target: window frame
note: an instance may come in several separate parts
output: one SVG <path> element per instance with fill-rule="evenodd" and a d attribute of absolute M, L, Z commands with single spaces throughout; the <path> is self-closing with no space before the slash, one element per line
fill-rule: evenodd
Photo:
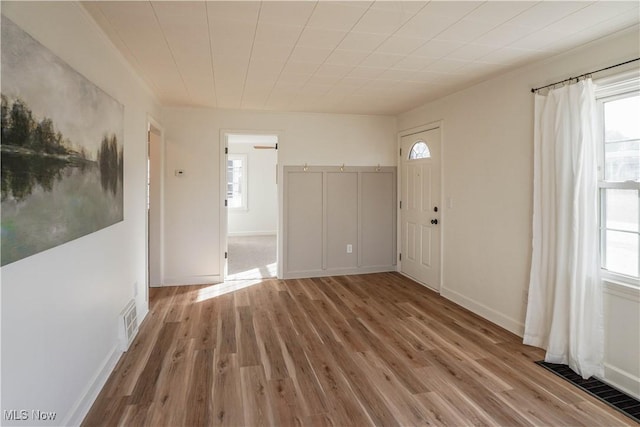
<path fill-rule="evenodd" d="M 631 72 L 623 73 L 596 81 L 596 100 L 597 116 L 596 125 L 598 173 L 598 228 L 600 244 L 600 254 L 601 276 L 605 281 L 616 282 L 635 287 L 640 287 L 640 278 L 610 271 L 604 268 L 606 260 L 606 207 L 604 203 L 604 189 L 638 190 L 638 205 L 640 210 L 640 183 L 632 181 L 618 182 L 605 180 L 605 142 L 604 103 L 639 95 L 640 95 L 640 71 Z M 640 246 L 640 232 L 635 232 L 638 237 Z"/>
<path fill-rule="evenodd" d="M 227 156 L 227 188 L 229 185 L 229 161 L 241 161 L 242 174 L 240 178 L 240 193 L 239 191 L 241 205 L 239 206 L 232 207 L 230 201 L 228 204 L 228 209 L 232 211 L 248 211 L 248 159 L 247 154 L 243 154 L 229 153 Z M 227 199 L 230 200 L 229 194 L 227 190 Z"/>
<path fill-rule="evenodd" d="M 411 146 L 407 155 L 407 160 L 411 161 L 415 160 L 419 160 L 430 159 L 431 157 L 431 150 L 427 141 L 420 139 L 417 140 L 411 144 Z M 427 148 L 422 152 L 427 154 L 426 155 L 422 157 L 412 157 L 413 152 L 414 154 L 414 148 L 419 144 L 423 144 Z"/>

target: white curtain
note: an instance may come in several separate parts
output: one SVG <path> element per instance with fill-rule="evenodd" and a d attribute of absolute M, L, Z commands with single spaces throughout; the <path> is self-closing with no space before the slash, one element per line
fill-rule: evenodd
<path fill-rule="evenodd" d="M 603 327 L 603 297 L 600 277 L 598 220 L 597 157 L 595 130 L 595 94 L 591 78 L 547 92 L 546 96 L 535 94 L 534 152 L 533 250 L 524 338 L 524 343 L 546 349 L 545 362 L 567 364 L 585 379 L 593 375 L 601 377 L 604 348 Z"/>

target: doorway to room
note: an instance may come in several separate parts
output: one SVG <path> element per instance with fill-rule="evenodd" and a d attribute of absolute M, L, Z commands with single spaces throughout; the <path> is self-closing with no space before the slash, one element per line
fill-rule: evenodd
<path fill-rule="evenodd" d="M 164 155 L 162 130 L 156 122 L 149 118 L 148 125 L 148 136 L 147 181 L 147 278 L 148 286 L 154 287 L 163 286 L 163 241 L 162 237 L 163 221 L 163 169 Z"/>
<path fill-rule="evenodd" d="M 277 231 L 278 227 L 277 162 L 278 134 L 230 133 L 225 134 L 226 142 L 225 159 L 226 175 L 225 198 L 227 207 L 226 236 L 226 270 L 225 280 L 243 280 L 277 277 Z"/>

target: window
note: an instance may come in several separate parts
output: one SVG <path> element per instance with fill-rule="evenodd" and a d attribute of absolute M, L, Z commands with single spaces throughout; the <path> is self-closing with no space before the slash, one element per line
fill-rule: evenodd
<path fill-rule="evenodd" d="M 429 158 L 431 157 L 430 151 L 427 145 L 424 141 L 418 141 L 413 144 L 409 154 L 409 159 L 411 160 Z"/>
<path fill-rule="evenodd" d="M 246 155 L 234 154 L 229 154 L 227 162 L 227 193 L 228 207 L 232 209 L 236 209 L 247 210 L 247 159 Z"/>
<path fill-rule="evenodd" d="M 598 86 L 598 102 L 599 134 L 601 138 L 599 152 L 600 227 L 601 265 L 605 275 L 629 283 L 637 284 L 640 273 L 640 208 L 640 119 L 640 79 L 636 78 L 620 83 Z"/>

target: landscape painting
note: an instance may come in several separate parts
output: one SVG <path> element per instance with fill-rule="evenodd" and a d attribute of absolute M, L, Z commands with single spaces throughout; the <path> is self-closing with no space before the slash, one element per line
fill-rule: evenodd
<path fill-rule="evenodd" d="M 6 17 L 2 15 L 1 30 L 1 137 L 0 143 L 1 163 L 1 262 L 3 266 L 94 232 L 123 220 L 123 127 L 124 107 L 34 39 Z"/>

